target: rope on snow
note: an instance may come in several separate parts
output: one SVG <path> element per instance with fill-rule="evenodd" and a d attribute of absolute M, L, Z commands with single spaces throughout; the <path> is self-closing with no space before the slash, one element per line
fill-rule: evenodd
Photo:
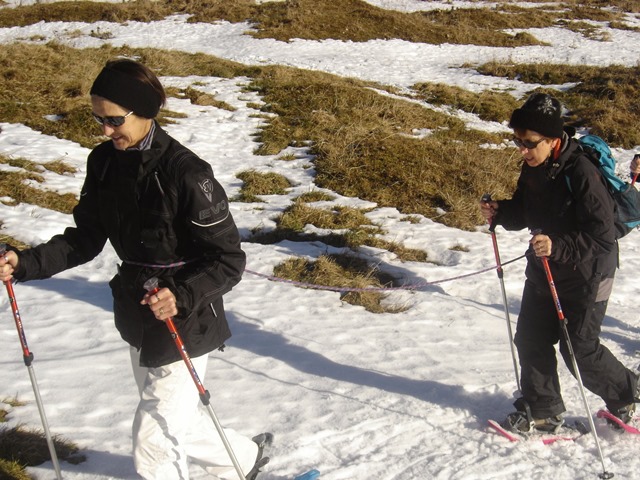
<path fill-rule="evenodd" d="M 270 275 L 264 274 L 247 269 L 244 271 L 259 277 L 265 278 L 271 281 L 283 283 L 305 288 L 338 292 L 377 292 L 399 290 L 418 290 L 425 287 L 438 284 L 461 279 L 481 274 L 499 268 L 496 266 L 492 266 L 474 272 L 438 280 L 429 282 L 423 282 L 414 284 L 410 284 L 397 287 L 366 287 L 362 288 L 350 287 L 336 287 L 324 285 L 320 285 L 296 281 Z M 525 254 L 501 264 L 500 268 L 523 258 L 528 254 Z"/>

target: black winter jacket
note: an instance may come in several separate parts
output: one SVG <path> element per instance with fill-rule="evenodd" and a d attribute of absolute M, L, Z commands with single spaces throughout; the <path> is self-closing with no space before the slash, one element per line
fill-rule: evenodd
<path fill-rule="evenodd" d="M 108 238 L 122 262 L 110 283 L 114 299 L 115 323 L 123 339 L 133 346 L 141 349 L 141 365 L 149 367 L 165 365 L 181 358 L 165 324 L 155 318 L 148 307 L 139 304 L 145 292 L 142 284 L 151 277 L 158 277 L 160 287 L 169 287 L 176 297 L 179 314 L 173 319 L 191 357 L 200 356 L 221 346 L 231 335 L 225 315 L 222 296 L 240 281 L 245 264 L 245 255 L 241 248 L 239 234 L 229 210 L 228 199 L 222 187 L 215 179 L 210 165 L 168 135 L 156 123 L 156 132 L 150 149 L 145 151 L 116 150 L 110 140 L 93 149 L 88 158 L 87 173 L 79 201 L 73 212 L 76 226 L 69 228 L 46 243 L 20 253 L 20 262 L 14 276 L 21 281 L 49 277 L 59 272 L 90 261 L 100 253 Z"/>
<path fill-rule="evenodd" d="M 564 136 L 561 154 L 556 161 L 549 160 L 538 167 L 530 167 L 524 162 L 514 195 L 510 200 L 499 201 L 496 223 L 508 230 L 539 229 L 552 240 L 552 251 L 550 257 L 550 266 L 558 293 L 579 296 L 583 294 L 585 285 L 607 278 L 613 278 L 617 264 L 617 244 L 615 240 L 614 213 L 614 203 L 598 170 L 581 150 L 576 140 Z M 549 287 L 541 261 L 529 250 L 526 276 L 540 289 L 548 291 Z M 567 179 L 572 186 L 569 190 Z"/>

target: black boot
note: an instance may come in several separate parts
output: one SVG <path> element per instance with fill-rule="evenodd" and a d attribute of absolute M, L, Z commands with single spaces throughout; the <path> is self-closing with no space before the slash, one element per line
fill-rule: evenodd
<path fill-rule="evenodd" d="M 611 408 L 607 407 L 610 413 L 619 418 L 623 422 L 628 424 L 634 416 L 635 412 L 635 402 L 630 404 L 619 408 Z M 621 428 L 616 424 L 611 424 L 619 428 Z"/>
<path fill-rule="evenodd" d="M 519 397 L 514 404 L 518 411 L 508 414 L 504 426 L 509 430 L 520 433 L 528 433 L 534 431 L 553 433 L 557 433 L 561 428 L 564 423 L 562 415 L 558 415 L 545 418 L 533 418 L 529 404 L 523 399 Z"/>
<path fill-rule="evenodd" d="M 258 451 L 255 463 L 251 470 L 246 474 L 246 480 L 255 480 L 260 472 L 262 467 L 269 463 L 269 457 L 263 456 L 265 447 L 270 446 L 273 442 L 273 434 L 267 432 L 257 435 L 251 439 L 258 445 Z"/>

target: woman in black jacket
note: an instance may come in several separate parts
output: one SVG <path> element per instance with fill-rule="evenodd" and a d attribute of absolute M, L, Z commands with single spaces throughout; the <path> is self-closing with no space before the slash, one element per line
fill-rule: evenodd
<path fill-rule="evenodd" d="M 245 255 L 241 248 L 239 234 L 230 212 L 226 194 L 214 177 L 210 165 L 165 133 L 155 119 L 166 99 L 164 89 L 155 74 L 145 66 L 130 60 L 117 60 L 107 64 L 94 81 L 91 91 L 92 114 L 110 139 L 96 147 L 89 155 L 85 180 L 78 203 L 73 212 L 75 225 L 42 245 L 20 252 L 13 250 L 0 259 L 0 279 L 7 282 L 12 276 L 21 281 L 45 278 L 89 261 L 98 255 L 108 239 L 122 262 L 110 284 L 113 293 L 115 323 L 123 339 L 131 345 L 132 366 L 141 396 L 133 424 L 133 450 L 136 469 L 144 479 L 188 479 L 187 456 L 196 461 L 213 473 L 236 475 L 232 463 L 210 418 L 201 418 L 198 392 L 163 320 L 172 317 L 200 377 L 204 376 L 209 352 L 220 348 L 231 335 L 225 315 L 222 297 L 240 281 L 245 265 Z M 259 447 L 250 440 L 229 430 L 227 436 L 241 466 L 246 473 L 254 466 Z M 152 276 L 159 280 L 159 291 L 151 296 L 143 286 Z"/>
<path fill-rule="evenodd" d="M 522 431 L 540 430 L 557 431 L 563 423 L 562 415 L 566 409 L 561 395 L 554 344 L 560 342 L 560 351 L 567 366 L 572 370 L 572 364 L 543 266 L 540 257 L 548 257 L 554 281 L 565 316 L 570 339 L 585 387 L 602 398 L 610 412 L 628 422 L 635 409 L 637 376 L 618 361 L 608 349 L 600 344 L 599 336 L 617 265 L 617 245 L 615 238 L 613 201 L 597 169 L 581 150 L 577 142 L 564 132 L 560 103 L 553 96 L 534 93 L 521 107 L 513 112 L 509 125 L 514 129 L 514 142 L 523 156 L 523 164 L 516 190 L 510 200 L 481 202 L 481 212 L 486 219 L 509 230 L 528 228 L 532 231 L 525 283 L 515 338 L 521 369 L 522 397 L 515 401 L 517 411 L 509 415 L 506 424 L 512 429 Z"/>

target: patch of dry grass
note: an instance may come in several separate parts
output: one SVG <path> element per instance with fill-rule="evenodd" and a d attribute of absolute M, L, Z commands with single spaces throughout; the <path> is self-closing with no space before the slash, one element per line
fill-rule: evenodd
<path fill-rule="evenodd" d="M 413 86 L 413 88 L 417 93 L 417 97 L 429 103 L 441 106 L 447 106 L 468 112 L 477 114 L 481 119 L 488 121 L 492 121 L 508 119 L 515 108 L 520 106 L 519 102 L 509 93 L 499 92 L 488 90 L 478 93 L 471 92 L 462 88 L 439 83 L 420 83 Z"/>
<path fill-rule="evenodd" d="M 42 165 L 45 169 L 60 175 L 74 174 L 77 172 L 76 168 L 67 164 L 62 160 L 55 160 L 55 161 L 43 163 Z"/>
<path fill-rule="evenodd" d="M 39 465 L 51 459 L 48 444 L 44 432 L 19 425 L 12 428 L 0 428 L 0 479 L 7 480 L 34 480 L 27 472 L 26 467 Z M 52 440 L 58 458 L 74 464 L 81 463 L 87 459 L 84 455 L 78 454 L 79 450 L 76 445 L 57 436 L 53 436 Z M 16 407 L 26 404 L 16 398 L 4 398 L 2 403 Z M 5 409 L 0 411 L 6 414 Z"/>
<path fill-rule="evenodd" d="M 291 280 L 316 285 L 352 289 L 379 288 L 392 285 L 392 278 L 375 267 L 369 266 L 365 260 L 348 255 L 323 255 L 313 262 L 302 258 L 294 258 L 288 259 L 274 268 L 274 275 Z M 340 293 L 342 300 L 353 305 L 363 306 L 367 311 L 374 313 L 396 313 L 402 311 L 406 308 L 396 305 L 386 305 L 382 302 L 386 297 L 385 292 L 373 291 L 344 291 Z"/>
<path fill-rule="evenodd" d="M 216 99 L 213 95 L 200 91 L 195 88 L 189 87 L 180 91 L 180 95 L 176 95 L 176 97 L 189 99 L 192 104 L 203 106 L 211 106 L 231 112 L 238 110 L 236 108 L 226 102 Z"/>
<path fill-rule="evenodd" d="M 0 197 L 7 197 L 11 200 L 3 199 L 2 202 L 8 205 L 16 205 L 22 203 L 27 203 L 70 214 L 77 203 L 76 195 L 70 194 L 63 194 L 34 187 L 32 183 L 44 183 L 44 178 L 36 172 L 42 169 L 40 165 L 25 159 L 12 159 L 0 155 L 0 163 L 8 164 L 12 166 L 22 168 L 22 171 L 0 171 Z M 75 171 L 72 167 L 64 166 L 63 162 L 54 162 L 47 165 L 51 168 L 63 171 L 65 173 Z"/>
<path fill-rule="evenodd" d="M 292 187 L 292 183 L 284 176 L 273 172 L 267 172 L 265 173 L 252 170 L 240 172 L 235 176 L 244 182 L 241 188 L 240 199 L 246 201 L 246 199 L 256 198 L 259 195 L 282 195 L 286 193 L 286 189 Z"/>
<path fill-rule="evenodd" d="M 74 21 L 92 23 L 100 21 L 120 23 L 130 21 L 148 22 L 162 19 L 171 14 L 173 9 L 168 6 L 168 2 L 158 2 L 150 0 L 138 0 L 124 3 L 94 2 L 90 1 L 86 2 L 67 1 L 47 3 L 38 3 L 0 10 L 0 27 L 32 25 L 43 20 L 50 22 L 70 22 Z"/>
<path fill-rule="evenodd" d="M 291 207 L 287 208 L 278 221 L 279 226 L 282 228 L 300 232 L 304 229 L 305 225 L 310 224 L 322 229 L 328 229 L 332 230 L 341 229 L 357 230 L 366 227 L 372 231 L 381 231 L 365 215 L 362 210 L 350 207 L 335 207 L 332 211 L 323 209 L 311 207 L 302 202 L 295 202 Z"/>
<path fill-rule="evenodd" d="M 335 196 L 325 192 L 317 191 L 310 191 L 312 192 L 307 192 L 299 196 L 296 200 L 301 202 L 310 203 L 324 201 L 331 201 L 335 199 Z"/>
<path fill-rule="evenodd" d="M 175 13 L 190 14 L 190 22 L 212 22 L 224 20 L 234 23 L 249 20 L 255 27 L 254 36 L 289 41 L 294 38 L 319 40 L 328 38 L 361 42 L 376 39 L 401 39 L 414 42 L 437 44 L 444 43 L 511 47 L 541 43 L 529 33 L 507 34 L 504 30 L 511 29 L 543 28 L 562 22 L 589 20 L 617 22 L 623 20 L 619 11 L 632 11 L 637 8 L 632 2 L 619 0 L 612 3 L 618 6 L 618 11 L 602 9 L 599 2 L 570 2 L 563 8 L 546 5 L 540 9 L 523 8 L 508 2 L 498 2 L 494 8 L 460 8 L 407 13 L 376 7 L 362 0 L 294 0 L 256 4 L 250 0 L 167 0 L 161 1 L 139 0 L 120 3 L 104 2 L 60 2 L 20 6 L 16 8 L 0 10 L 0 26 L 29 25 L 45 19 L 49 21 L 77 21 L 91 23 L 99 21 L 120 22 L 133 21 L 148 22 L 161 19 Z M 95 31 L 92 35 L 109 40 L 110 32 Z M 587 33 L 595 35 L 590 28 Z"/>
<path fill-rule="evenodd" d="M 477 200 L 488 189 L 494 193 L 506 193 L 514 187 L 516 160 L 511 158 L 512 152 L 496 149 L 480 149 L 479 145 L 503 142 L 502 136 L 467 129 L 464 123 L 454 117 L 423 108 L 419 105 L 385 96 L 369 89 L 365 83 L 321 73 L 272 66 L 255 79 L 253 86 L 265 99 L 265 110 L 277 115 L 262 131 L 259 139 L 262 143 L 259 153 L 276 154 L 289 145 L 301 146 L 313 141 L 311 151 L 316 155 L 317 185 L 347 196 L 354 196 L 376 202 L 381 206 L 393 206 L 407 214 L 420 213 L 452 226 L 468 228 L 481 222 L 477 209 Z M 431 135 L 421 138 L 413 134 L 415 129 L 432 131 Z"/>
<path fill-rule="evenodd" d="M 51 458 L 44 432 L 34 429 L 27 428 L 23 426 L 19 426 L 11 428 L 0 428 L 0 458 L 14 462 L 27 466 L 37 466 L 51 459 Z M 76 445 L 57 436 L 53 436 L 53 441 L 56 453 L 59 459 L 70 461 L 70 463 L 80 463 L 85 460 L 85 456 L 77 455 L 79 450 Z"/>
<path fill-rule="evenodd" d="M 424 250 L 407 248 L 398 243 L 385 240 L 380 237 L 384 232 L 380 227 L 374 224 L 365 216 L 364 211 L 350 207 L 336 207 L 332 210 L 313 207 L 306 204 L 299 196 L 292 206 L 288 208 L 276 220 L 277 226 L 274 231 L 266 232 L 256 231 L 249 240 L 257 243 L 270 244 L 279 242 L 283 240 L 300 241 L 320 241 L 336 247 L 348 247 L 354 250 L 363 245 L 387 250 L 397 255 L 401 261 L 428 262 L 428 255 Z M 324 234 L 303 232 L 307 225 L 312 225 L 317 228 L 327 230 Z"/>
<path fill-rule="evenodd" d="M 14 461 L 8 461 L 0 458 L 0 478 L 4 480 L 35 480 L 32 476 L 27 473 L 25 466 L 18 463 Z"/>
<path fill-rule="evenodd" d="M 294 38 L 317 39 L 336 39 L 363 42 L 374 39 L 402 39 L 407 41 L 437 44 L 444 43 L 485 45 L 492 46 L 516 46 L 541 44 L 529 34 L 510 35 L 502 31 L 503 28 L 516 28 L 524 19 L 530 26 L 531 20 L 515 11 L 502 12 L 497 9 L 486 12 L 482 9 L 456 9 L 440 12 L 427 12 L 405 13 L 379 8 L 360 0 L 344 0 L 337 2 L 330 0 L 293 0 L 295 1 L 266 3 L 255 9 L 250 18 L 256 23 L 258 31 L 255 36 L 261 38 L 275 38 L 286 42 Z M 535 25 L 540 25 L 543 20 L 537 20 Z"/>
<path fill-rule="evenodd" d="M 362 244 L 388 251 L 395 254 L 402 262 L 420 262 L 422 263 L 430 261 L 427 252 L 421 249 L 415 249 L 406 247 L 400 243 L 388 241 L 378 237 L 370 237 L 363 240 Z"/>

